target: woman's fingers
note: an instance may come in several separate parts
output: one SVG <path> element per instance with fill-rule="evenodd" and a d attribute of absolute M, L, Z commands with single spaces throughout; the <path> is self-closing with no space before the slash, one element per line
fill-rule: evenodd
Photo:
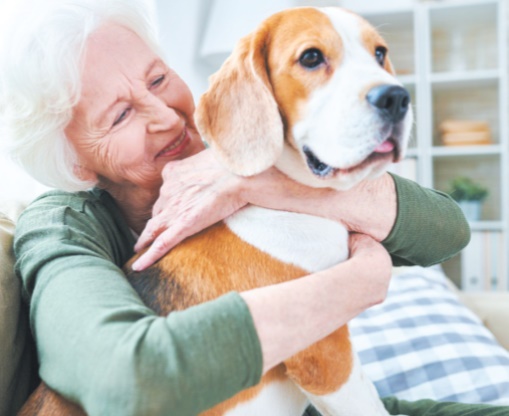
<path fill-rule="evenodd" d="M 161 222 L 159 222 L 157 218 L 153 218 L 148 221 L 145 228 L 140 235 L 134 249 L 137 253 L 138 252 L 144 249 L 150 245 L 158 236 L 160 234 L 165 230 Z"/>
<path fill-rule="evenodd" d="M 132 268 L 135 271 L 141 271 L 151 266 L 165 255 L 172 248 L 184 239 L 186 238 L 186 234 L 181 231 L 168 228 L 157 236 L 154 241 L 146 251 L 133 263 Z"/>

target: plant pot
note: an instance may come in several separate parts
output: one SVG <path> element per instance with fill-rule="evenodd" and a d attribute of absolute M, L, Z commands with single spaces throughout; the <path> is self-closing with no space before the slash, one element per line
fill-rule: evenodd
<path fill-rule="evenodd" d="M 463 200 L 465 201 L 459 201 L 458 203 L 468 221 L 479 221 L 481 217 L 482 205 L 482 201 L 469 201 Z"/>

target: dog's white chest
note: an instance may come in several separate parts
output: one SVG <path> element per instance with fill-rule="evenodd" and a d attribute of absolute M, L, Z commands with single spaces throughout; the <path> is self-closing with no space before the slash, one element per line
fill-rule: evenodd
<path fill-rule="evenodd" d="M 271 210 L 253 206 L 248 206 L 225 220 L 228 227 L 243 240 L 275 258 L 283 262 L 291 264 L 310 272 L 320 271 L 345 260 L 348 256 L 348 234 L 346 229 L 338 223 L 322 218 L 302 214 Z"/>

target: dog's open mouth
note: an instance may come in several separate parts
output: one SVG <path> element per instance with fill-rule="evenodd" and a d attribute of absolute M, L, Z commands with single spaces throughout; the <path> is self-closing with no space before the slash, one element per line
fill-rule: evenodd
<path fill-rule="evenodd" d="M 397 141 L 392 138 L 389 138 L 380 145 L 365 159 L 360 163 L 354 166 L 345 169 L 335 168 L 325 163 L 318 158 L 308 146 L 303 146 L 303 152 L 306 157 L 306 161 L 308 166 L 314 175 L 320 178 L 325 178 L 333 176 L 335 173 L 339 172 L 348 174 L 358 170 L 361 170 L 378 161 L 385 161 L 388 163 L 399 161 L 400 154 Z"/>
<path fill-rule="evenodd" d="M 335 169 L 328 165 L 323 162 L 306 146 L 304 146 L 303 151 L 306 156 L 307 163 L 312 172 L 317 176 L 322 177 L 328 176 Z"/>

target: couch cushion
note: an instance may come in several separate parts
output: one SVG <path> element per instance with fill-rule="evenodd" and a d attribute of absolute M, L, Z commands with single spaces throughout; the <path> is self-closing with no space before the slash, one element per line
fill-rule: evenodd
<path fill-rule="evenodd" d="M 394 395 L 402 399 L 413 400 L 428 398 L 440 401 L 455 401 L 467 403 L 485 403 L 509 405 L 509 353 L 499 345 L 493 336 L 482 324 L 478 317 L 462 304 L 447 283 L 447 279 L 440 268 L 427 269 L 413 266 L 394 276 L 385 302 L 370 309 L 352 321 L 350 325 L 353 341 L 368 376 L 373 380 L 381 397 Z"/>
<path fill-rule="evenodd" d="M 14 261 L 12 250 L 12 244 L 14 225 L 12 221 L 0 211 L 0 415 L 7 415 L 16 414 L 28 395 L 31 382 L 34 362 L 30 341 L 27 311 L 21 302 L 21 281 L 15 276 L 13 267 Z"/>
<path fill-rule="evenodd" d="M 509 305 L 509 292 L 477 292 L 473 293 L 459 293 L 460 300 L 474 312 L 481 320 L 486 327 L 493 333 L 500 344 L 507 350 L 509 350 L 509 333 L 508 329 Z"/>

